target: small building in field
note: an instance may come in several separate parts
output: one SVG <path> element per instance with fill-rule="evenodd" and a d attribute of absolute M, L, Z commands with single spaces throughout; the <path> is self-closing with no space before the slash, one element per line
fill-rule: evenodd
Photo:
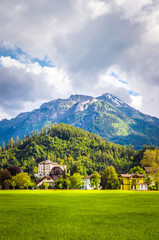
<path fill-rule="evenodd" d="M 92 190 L 93 188 L 92 189 L 90 180 L 92 175 L 90 175 L 83 178 L 83 185 L 81 189 L 84 190 L 88 189 L 86 190 Z"/>
<path fill-rule="evenodd" d="M 92 174 L 91 175 L 85 176 L 83 179 L 83 185 L 81 189 L 84 190 L 92 190 L 95 188 L 91 186 L 91 180 L 90 182 Z M 99 176 L 100 176 L 100 175 L 98 172 Z M 99 184 L 100 186 L 100 181 Z"/>
<path fill-rule="evenodd" d="M 38 174 L 35 174 L 35 177 L 43 177 L 49 175 L 50 175 L 50 172 L 54 169 L 52 168 L 61 169 L 61 171 L 66 172 L 67 172 L 67 166 L 65 165 L 61 165 L 55 162 L 53 162 L 49 160 L 46 160 L 41 162 L 38 165 Z"/>
<path fill-rule="evenodd" d="M 121 190 L 148 190 L 148 185 L 144 181 L 145 176 L 142 174 L 130 174 L 126 173 L 128 174 L 120 174 L 120 178 Z"/>
<path fill-rule="evenodd" d="M 46 176 L 44 177 L 37 183 L 37 187 L 41 186 L 43 183 L 47 183 L 49 187 L 50 186 L 54 187 L 55 182 L 53 178 L 50 176 Z"/>

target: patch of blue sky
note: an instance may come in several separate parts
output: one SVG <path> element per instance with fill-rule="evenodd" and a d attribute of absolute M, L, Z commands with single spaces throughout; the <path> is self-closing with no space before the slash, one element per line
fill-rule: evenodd
<path fill-rule="evenodd" d="M 6 57 L 10 56 L 11 58 L 18 59 L 18 57 L 19 55 L 24 54 L 21 49 L 17 48 L 12 49 L 8 49 L 6 48 L 0 47 L 0 56 Z"/>
<path fill-rule="evenodd" d="M 44 58 L 44 59 L 33 58 L 33 59 L 30 58 L 27 53 L 23 52 L 20 48 L 16 47 L 14 49 L 10 49 L 2 47 L 0 47 L 0 58 L 1 56 L 6 57 L 12 57 L 10 58 L 18 60 L 20 61 L 24 63 L 25 63 L 25 61 L 29 60 L 29 61 L 34 63 L 37 62 L 43 67 L 55 67 L 55 64 L 54 66 L 46 55 Z"/>
<path fill-rule="evenodd" d="M 129 83 L 120 79 L 118 81 L 124 84 L 128 84 Z"/>
<path fill-rule="evenodd" d="M 119 79 L 119 77 L 116 73 L 112 72 L 109 74 L 109 75 L 117 79 Z"/>
<path fill-rule="evenodd" d="M 40 59 L 36 58 L 32 59 L 33 64 L 34 62 L 38 62 L 42 67 L 46 67 L 44 66 L 49 67 L 55 67 L 55 65 L 53 65 L 47 56 L 43 59 Z"/>
<path fill-rule="evenodd" d="M 113 77 L 119 81 L 120 82 L 124 84 L 128 84 L 129 83 L 125 81 L 119 78 L 119 77 L 115 72 L 111 72 L 109 75 Z"/>
<path fill-rule="evenodd" d="M 128 90 L 129 95 L 135 96 L 139 96 L 139 94 L 138 93 L 131 90 Z"/>

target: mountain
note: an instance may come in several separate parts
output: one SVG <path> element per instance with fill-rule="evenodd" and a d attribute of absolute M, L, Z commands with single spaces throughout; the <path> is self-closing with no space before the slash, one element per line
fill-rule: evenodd
<path fill-rule="evenodd" d="M 20 138 L 37 129 L 41 130 L 44 125 L 49 126 L 50 123 L 60 123 L 60 122 L 72 125 L 76 127 L 82 128 L 91 132 L 99 135 L 109 141 L 129 146 L 129 144 L 134 145 L 135 149 L 139 149 L 143 147 L 143 145 L 152 145 L 159 146 L 159 119 L 144 114 L 128 105 L 113 95 L 107 93 L 95 98 L 90 96 L 80 95 L 72 95 L 67 99 L 58 99 L 42 104 L 41 107 L 30 112 L 21 113 L 16 117 L 9 120 L 3 119 L 5 120 L 0 121 L 0 143 L 7 142 L 11 137 L 16 138 L 17 135 Z"/>

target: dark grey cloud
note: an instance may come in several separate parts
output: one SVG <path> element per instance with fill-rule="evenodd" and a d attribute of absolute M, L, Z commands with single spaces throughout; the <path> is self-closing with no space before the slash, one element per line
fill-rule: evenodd
<path fill-rule="evenodd" d="M 0 70 L 0 110 L 3 112 L 9 112 L 11 116 L 15 116 L 19 111 L 24 111 L 30 110 L 29 104 L 34 107 L 43 100 L 47 100 L 61 96 L 66 93 L 61 94 L 58 87 L 58 81 L 57 76 L 61 75 L 53 69 L 49 68 L 43 68 L 38 65 L 34 67 L 34 64 L 22 64 L 17 60 L 13 63 L 11 58 L 8 58 L 6 62 L 4 57 Z M 51 85 L 48 80 L 49 78 L 49 74 L 51 74 Z"/>
<path fill-rule="evenodd" d="M 128 21 L 124 19 L 120 19 L 117 15 L 111 14 L 104 16 L 102 16 L 90 22 L 90 20 L 79 32 L 68 35 L 66 40 L 61 38 L 56 40 L 56 49 L 59 54 L 63 56 L 64 60 L 69 65 L 67 69 L 73 80 L 73 84 L 80 87 L 82 84 L 86 85 L 97 81 L 99 73 L 100 73 L 112 65 L 118 64 L 127 58 L 127 49 L 132 48 L 130 47 L 137 43 L 137 42 L 140 37 L 140 24 L 132 24 Z"/>

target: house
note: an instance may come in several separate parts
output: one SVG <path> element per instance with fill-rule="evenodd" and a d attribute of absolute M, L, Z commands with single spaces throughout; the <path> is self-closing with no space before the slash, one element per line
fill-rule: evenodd
<path fill-rule="evenodd" d="M 142 174 L 130 174 L 126 173 L 128 174 L 121 174 L 119 178 L 121 185 L 121 190 L 148 190 L 147 182 L 146 184 L 144 181 L 145 176 Z"/>
<path fill-rule="evenodd" d="M 35 174 L 35 177 L 43 177 L 49 175 L 51 174 L 49 173 L 53 170 L 52 169 L 56 168 L 56 169 L 58 168 L 62 170 L 64 173 L 64 171 L 67 172 L 67 166 L 65 165 L 61 165 L 55 162 L 53 162 L 49 160 L 47 160 L 40 162 L 38 165 L 38 174 Z"/>
<path fill-rule="evenodd" d="M 92 189 L 90 180 L 92 175 L 90 175 L 83 178 L 83 185 L 81 189 L 84 190 L 88 189 L 86 190 L 92 190 L 93 188 Z"/>
<path fill-rule="evenodd" d="M 83 190 L 87 190 L 85 189 L 89 190 L 93 190 L 94 188 L 95 187 L 91 187 L 91 180 L 90 182 L 92 174 L 91 175 L 85 176 L 83 179 L 83 185 L 81 189 Z M 100 174 L 99 173 L 99 175 L 100 175 Z M 99 184 L 100 186 L 100 183 Z"/>
<path fill-rule="evenodd" d="M 52 186 L 53 187 L 55 183 L 54 179 L 50 176 L 46 176 L 44 177 L 37 183 L 37 187 L 38 187 L 44 183 L 47 183 L 49 185 L 47 186 Z"/>

